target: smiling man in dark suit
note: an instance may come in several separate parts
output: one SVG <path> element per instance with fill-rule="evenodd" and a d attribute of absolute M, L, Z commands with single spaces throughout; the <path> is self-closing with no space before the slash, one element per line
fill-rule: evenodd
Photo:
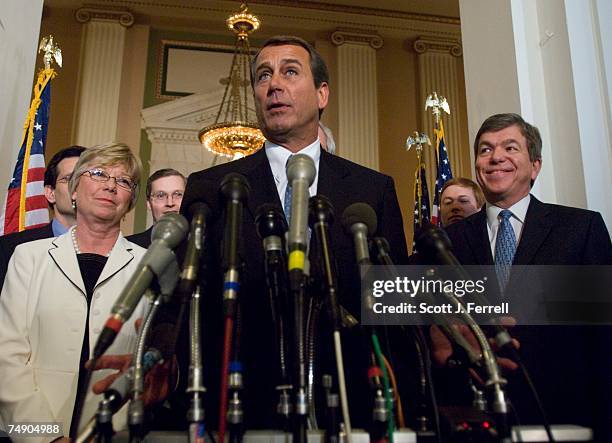
<path fill-rule="evenodd" d="M 464 265 L 495 265 L 503 286 L 514 284 L 508 265 L 612 265 L 612 248 L 609 235 L 601 215 L 597 212 L 540 202 L 529 192 L 542 167 L 542 142 L 538 129 L 525 121 L 518 114 L 497 114 L 486 119 L 477 134 L 474 144 L 476 177 L 488 201 L 481 211 L 446 228 L 458 260 Z M 541 395 L 551 423 L 578 423 L 594 427 L 609 419 L 603 406 L 609 403 L 611 379 L 605 368 L 609 368 L 609 351 L 605 348 L 610 331 L 603 328 L 568 326 L 518 326 L 511 331 L 521 344 L 521 353 Z M 541 422 L 532 397 L 525 387 L 525 382 L 515 374 L 508 374 L 511 398 L 523 423 Z M 519 297 L 529 297 L 529 293 L 522 293 Z"/>
<path fill-rule="evenodd" d="M 376 211 L 378 218 L 377 234 L 386 237 L 391 245 L 393 258 L 400 264 L 406 260 L 407 253 L 401 214 L 392 178 L 330 154 L 321 148 L 317 134 L 320 115 L 327 104 L 329 95 L 328 72 L 323 60 L 310 44 L 296 37 L 276 37 L 266 41 L 254 60 L 251 73 L 258 119 L 266 140 L 264 147 L 249 157 L 193 174 L 189 177 L 181 211 L 185 212 L 194 201 L 205 201 L 211 206 L 213 218 L 207 232 L 206 261 L 208 288 L 204 311 L 217 317 L 207 322 L 208 336 L 221 334 L 221 296 L 220 243 L 223 236 L 223 205 L 218 196 L 219 185 L 226 174 L 236 172 L 245 176 L 250 184 L 250 193 L 243 216 L 241 253 L 245 264 L 241 281 L 242 351 L 245 368 L 245 420 L 249 428 L 273 427 L 275 420 L 277 374 L 272 321 L 264 277 L 264 252 L 256 232 L 254 218 L 257 208 L 264 203 L 271 203 L 283 209 L 287 181 L 285 166 L 290 155 L 298 153 L 310 156 L 316 165 L 317 173 L 309 195 L 321 194 L 329 198 L 335 209 L 336 219 L 331 228 L 331 239 L 338 264 L 340 301 L 354 316 L 359 317 L 360 307 L 359 277 L 352 239 L 344 233 L 339 219 L 345 208 L 356 202 L 366 202 Z M 366 370 L 370 356 L 366 346 L 350 355 L 364 364 L 359 369 L 347 363 L 348 384 L 353 400 L 367 398 L 368 392 Z M 217 408 L 217 388 L 213 386 L 218 378 L 218 366 L 213 369 L 209 391 L 213 413 Z M 362 425 L 371 413 L 363 400 L 353 412 Z M 331 336 L 321 335 L 320 341 L 331 341 Z M 320 385 L 320 378 L 314 381 Z"/>

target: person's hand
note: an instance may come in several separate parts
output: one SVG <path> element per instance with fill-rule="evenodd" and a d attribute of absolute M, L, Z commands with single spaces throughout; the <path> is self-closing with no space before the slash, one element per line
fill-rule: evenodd
<path fill-rule="evenodd" d="M 145 406 L 159 402 L 166 398 L 174 385 L 172 381 L 176 379 L 177 367 L 174 357 L 172 360 L 157 364 L 149 371 L 145 377 L 145 388 L 143 394 L 143 399 Z M 97 360 L 95 369 L 115 369 L 119 371 L 114 373 L 95 383 L 92 387 L 92 391 L 96 394 L 102 394 L 112 385 L 115 380 L 128 370 L 131 364 L 132 356 L 130 353 L 125 355 L 104 355 Z M 92 362 L 88 361 L 86 367 Z"/>
<path fill-rule="evenodd" d="M 174 357 L 172 360 L 157 364 L 146 374 L 144 387 L 143 398 L 145 406 L 156 403 L 166 398 L 174 385 L 178 373 L 176 361 Z M 104 355 L 97 359 L 94 370 L 105 369 L 114 369 L 118 371 L 96 382 L 92 387 L 92 391 L 96 394 L 101 394 L 108 390 L 115 380 L 125 373 L 130 368 L 132 361 L 132 354 L 126 354 L 122 355 Z M 138 332 L 144 319 L 140 318 L 135 321 L 135 326 L 136 332 Z M 84 365 L 88 370 L 91 365 L 91 360 Z"/>
<path fill-rule="evenodd" d="M 132 354 L 126 354 L 122 355 L 104 355 L 97 359 L 94 370 L 105 369 L 114 369 L 118 371 L 96 382 L 92 387 L 92 391 L 96 394 L 104 393 L 113 383 L 113 382 L 129 369 L 132 361 Z M 91 360 L 86 363 L 85 367 L 89 369 L 92 363 Z"/>
<path fill-rule="evenodd" d="M 445 366 L 453 353 L 453 349 L 451 343 L 438 326 L 433 325 L 430 329 L 431 347 L 432 357 L 435 365 L 441 367 Z M 475 351 L 479 353 L 481 352 L 478 342 L 468 326 L 462 323 L 452 325 L 460 334 L 464 336 L 466 340 Z M 510 359 L 502 357 L 497 357 L 497 362 L 502 371 L 515 371 L 518 367 L 517 363 Z M 517 322 L 511 317 L 501 317 L 499 323 L 508 328 L 513 327 Z M 498 351 L 497 347 L 493 339 L 488 339 L 494 352 Z M 511 339 L 515 349 L 519 349 L 520 343 L 515 339 Z M 479 381 L 480 379 L 474 371 L 471 371 Z"/>

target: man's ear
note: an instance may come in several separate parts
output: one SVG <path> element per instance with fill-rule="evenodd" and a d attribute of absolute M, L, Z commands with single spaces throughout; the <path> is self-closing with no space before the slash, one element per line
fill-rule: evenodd
<path fill-rule="evenodd" d="M 45 185 L 47 186 L 44 186 L 44 193 L 47 200 L 52 206 L 56 203 L 55 190 L 54 188 L 49 185 Z"/>
<path fill-rule="evenodd" d="M 147 200 L 146 203 L 148 211 L 152 213 L 152 210 L 151 205 L 149 200 Z"/>
<path fill-rule="evenodd" d="M 320 110 L 325 109 L 328 103 L 329 93 L 329 88 L 327 82 L 322 82 L 317 91 L 318 99 L 318 106 Z"/>

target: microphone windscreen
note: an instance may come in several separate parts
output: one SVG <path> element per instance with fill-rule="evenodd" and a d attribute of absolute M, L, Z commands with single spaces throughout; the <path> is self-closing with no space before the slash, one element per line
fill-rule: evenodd
<path fill-rule="evenodd" d="M 290 183 L 297 179 L 302 179 L 306 180 L 309 186 L 312 184 L 316 175 L 316 167 L 314 161 L 308 156 L 304 154 L 298 154 L 290 156 L 286 166 L 286 173 L 288 180 Z"/>
<path fill-rule="evenodd" d="M 246 177 L 238 173 L 231 172 L 225 175 L 219 187 L 219 191 L 226 200 L 244 201 L 248 198 L 250 187 Z"/>
<path fill-rule="evenodd" d="M 258 236 L 262 239 L 272 235 L 282 237 L 284 236 L 288 228 L 283 211 L 277 204 L 265 203 L 257 207 L 255 219 L 256 229 Z"/>
<path fill-rule="evenodd" d="M 370 205 L 360 202 L 352 204 L 345 209 L 342 215 L 342 225 L 350 235 L 352 226 L 357 223 L 361 223 L 366 225 L 368 229 L 368 235 L 373 235 L 377 229 L 377 217 L 375 212 Z"/>
<path fill-rule="evenodd" d="M 418 251 L 424 254 L 434 254 L 440 251 L 449 250 L 451 247 L 451 242 L 445 230 L 429 222 L 425 222 L 417 231 L 415 237 L 415 244 Z"/>
<path fill-rule="evenodd" d="M 200 201 L 195 202 L 189 206 L 188 212 L 189 218 L 192 218 L 195 214 L 199 213 L 203 214 L 205 219 L 208 219 L 209 216 L 211 211 L 209 205 L 204 202 Z"/>
<path fill-rule="evenodd" d="M 171 249 L 175 248 L 186 236 L 189 229 L 189 225 L 186 219 L 182 215 L 175 213 L 168 213 L 161 217 L 154 226 L 152 233 L 152 241 L 161 240 Z"/>

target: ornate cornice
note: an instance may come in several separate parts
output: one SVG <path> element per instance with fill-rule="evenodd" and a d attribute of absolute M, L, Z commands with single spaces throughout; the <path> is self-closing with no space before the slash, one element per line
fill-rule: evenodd
<path fill-rule="evenodd" d="M 130 11 L 126 10 L 106 9 L 91 7 L 84 7 L 76 10 L 75 17 L 76 21 L 83 24 L 95 20 L 117 22 L 122 26 L 128 28 L 134 24 L 134 16 Z"/>
<path fill-rule="evenodd" d="M 201 144 L 198 138 L 198 129 L 189 130 L 183 129 L 159 128 L 145 128 L 150 141 L 153 142 L 155 141 L 165 143 L 186 143 L 196 145 L 201 145 Z"/>
<path fill-rule="evenodd" d="M 367 44 L 374 49 L 379 49 L 383 46 L 384 42 L 382 38 L 379 34 L 368 31 L 353 29 L 344 29 L 340 28 L 331 34 L 331 40 L 334 45 L 340 46 L 346 43 L 352 43 Z"/>
<path fill-rule="evenodd" d="M 416 13 L 349 5 L 307 0 L 252 0 L 248 3 L 266 6 L 276 6 L 296 8 L 308 10 L 317 10 L 327 12 L 345 13 L 359 15 L 364 15 L 407 20 L 426 21 L 440 24 L 459 25 L 461 21 L 457 18 L 430 14 Z M 129 7 L 140 7 L 144 8 L 153 7 L 167 8 L 209 12 L 228 12 L 227 8 L 213 5 L 203 2 L 199 4 L 177 3 L 165 0 L 96 0 L 100 3 L 104 3 Z"/>
<path fill-rule="evenodd" d="M 455 57 L 459 57 L 462 56 L 462 47 L 459 41 L 454 39 L 448 39 L 433 37 L 420 37 L 412 43 L 412 46 L 417 53 L 422 54 L 428 52 L 437 52 L 448 53 Z"/>

